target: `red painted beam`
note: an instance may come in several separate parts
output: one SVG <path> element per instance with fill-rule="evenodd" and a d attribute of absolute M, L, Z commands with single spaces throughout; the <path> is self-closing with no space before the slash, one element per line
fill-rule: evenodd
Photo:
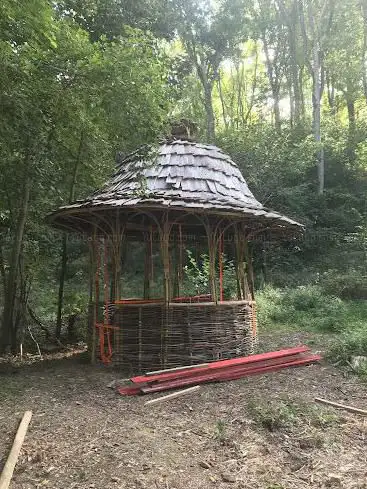
<path fill-rule="evenodd" d="M 240 372 L 255 368 L 261 368 L 269 366 L 281 364 L 298 359 L 304 358 L 303 354 L 294 354 L 278 358 L 268 359 L 249 364 L 230 366 L 209 370 L 201 369 L 191 373 L 191 374 L 184 377 L 169 379 L 163 381 L 148 383 L 134 384 L 136 385 L 140 385 L 140 387 L 154 386 L 159 385 L 165 385 L 174 382 L 180 383 L 187 379 L 192 379 L 193 382 L 198 378 L 205 376 L 222 376 L 226 374 Z"/>
<path fill-rule="evenodd" d="M 314 363 L 321 360 L 321 355 L 310 355 L 303 358 L 297 361 L 297 360 L 292 361 L 282 364 L 265 367 L 258 369 L 257 368 L 251 369 L 246 372 L 233 375 L 230 374 L 222 376 L 218 379 L 219 382 L 224 381 L 235 380 L 247 376 L 266 373 L 269 372 L 276 371 L 280 369 L 292 367 L 302 366 Z"/>
<path fill-rule="evenodd" d="M 146 376 L 137 376 L 130 379 L 134 383 L 151 383 L 158 380 L 159 382 L 173 379 L 183 378 L 197 374 L 201 375 L 212 370 L 220 369 L 226 367 L 231 367 L 241 365 L 251 364 L 262 361 L 276 358 L 280 358 L 307 352 L 311 349 L 305 346 L 303 346 L 293 348 L 270 352 L 263 353 L 254 355 L 226 360 L 216 361 L 211 363 L 206 367 L 191 368 L 186 370 L 182 370 Z"/>
<path fill-rule="evenodd" d="M 124 395 L 130 396 L 140 394 L 141 392 L 140 387 L 132 386 L 129 386 L 125 387 L 119 387 L 116 389 L 119 394 Z"/>
<path fill-rule="evenodd" d="M 295 355 L 289 355 L 285 357 L 271 359 L 269 360 L 265 360 L 251 364 L 240 365 L 231 367 L 227 367 L 219 369 L 215 369 L 208 371 L 203 370 L 205 369 L 199 369 L 194 373 L 185 377 L 181 378 L 176 378 L 165 380 L 161 382 L 153 381 L 155 382 L 149 383 L 145 382 L 141 383 L 133 383 L 134 387 L 139 388 L 151 386 L 171 384 L 169 383 L 174 382 L 180 382 L 188 378 L 192 379 L 193 381 L 199 377 L 210 375 L 215 376 L 221 376 L 230 373 L 242 372 L 243 371 L 254 368 L 260 368 L 275 365 L 281 364 L 291 360 L 300 359 L 304 358 L 302 354 L 297 354 Z"/>
<path fill-rule="evenodd" d="M 274 363 L 271 365 L 239 367 L 239 368 L 223 371 L 218 371 L 207 374 L 164 382 L 149 386 L 141 386 L 141 392 L 146 393 L 157 392 L 166 390 L 176 388 L 208 382 L 228 380 L 233 380 L 250 375 L 258 374 L 293 366 L 303 365 L 315 362 L 322 358 L 318 355 L 310 355 L 300 358 L 291 358 L 287 357 L 286 361 L 282 363 Z"/>

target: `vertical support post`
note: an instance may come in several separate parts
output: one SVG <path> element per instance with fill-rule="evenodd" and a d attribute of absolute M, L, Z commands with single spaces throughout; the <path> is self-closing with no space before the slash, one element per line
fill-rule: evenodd
<path fill-rule="evenodd" d="M 105 325 L 109 324 L 109 312 L 108 308 L 109 302 L 109 285 L 108 262 L 108 242 L 106 238 L 107 237 L 104 237 L 103 242 L 103 272 L 104 282 L 103 286 L 104 290 L 104 323 Z"/>
<path fill-rule="evenodd" d="M 142 306 L 140 306 L 138 310 L 138 343 L 139 341 L 138 348 L 138 361 L 139 371 L 142 367 Z"/>
<path fill-rule="evenodd" d="M 111 303 L 120 298 L 120 291 L 121 269 L 121 251 L 122 247 L 125 237 L 125 223 L 120 220 L 119 210 L 117 208 L 116 215 L 115 227 L 112 236 L 112 247 L 111 260 L 113 268 L 113 284 L 111 292 Z"/>
<path fill-rule="evenodd" d="M 219 242 L 219 275 L 220 295 L 220 300 L 222 303 L 224 299 L 223 282 L 223 263 L 224 243 L 224 236 L 223 232 L 220 233 Z"/>
<path fill-rule="evenodd" d="M 206 228 L 208 240 L 209 264 L 209 279 L 211 296 L 213 302 L 217 302 L 216 274 L 216 263 L 217 245 L 216 232 L 211 227 L 208 221 Z"/>
<path fill-rule="evenodd" d="M 168 308 L 171 297 L 171 289 L 170 266 L 169 241 L 171 227 L 169 221 L 169 214 L 167 211 L 163 216 L 163 222 L 161 223 L 160 234 L 160 239 L 162 260 L 164 277 L 163 276 L 164 294 L 164 303 L 165 301 L 164 313 L 162 317 L 161 342 L 161 362 L 162 368 L 165 368 L 167 353 L 167 338 L 169 323 L 169 312 Z"/>
<path fill-rule="evenodd" d="M 242 226 L 235 226 L 235 236 L 236 258 L 236 271 L 238 287 L 238 300 L 249 299 L 250 293 L 253 300 L 253 293 L 252 293 L 248 283 L 249 270 L 249 266 L 248 261 L 246 255 L 246 229 Z M 245 262 L 246 264 L 248 273 L 246 275 L 245 266 Z"/>
<path fill-rule="evenodd" d="M 243 243 L 243 245 L 244 257 L 247 265 L 249 289 L 251 294 L 252 300 L 255 300 L 254 287 L 254 275 L 252 263 L 252 258 L 250 254 L 248 245 L 248 241 L 245 239 Z"/>
<path fill-rule="evenodd" d="M 96 323 L 98 320 L 98 312 L 99 290 L 99 250 L 97 238 L 97 229 L 95 225 L 93 232 L 92 241 L 90 248 L 91 261 L 90 282 L 90 294 L 91 299 L 90 306 L 89 326 L 91 335 L 90 352 L 91 363 L 94 364 L 96 363 Z M 92 293 L 94 288 L 94 294 Z"/>
<path fill-rule="evenodd" d="M 144 299 L 149 299 L 150 297 L 151 280 L 153 262 L 152 255 L 152 231 L 150 231 L 149 236 L 145 236 L 145 252 L 144 275 Z"/>
<path fill-rule="evenodd" d="M 237 224 L 235 227 L 235 240 L 236 262 L 236 273 L 238 288 L 238 300 L 244 299 L 244 291 L 243 274 L 244 276 L 243 263 L 244 259 L 243 252 L 243 248 L 241 245 L 242 242 L 240 232 Z"/>
<path fill-rule="evenodd" d="M 162 227 L 160 235 L 162 260 L 164 276 L 163 278 L 164 282 L 164 299 L 166 304 L 168 304 L 171 298 L 170 262 L 169 249 L 170 225 L 168 219 L 168 212 L 163 219 Z"/>

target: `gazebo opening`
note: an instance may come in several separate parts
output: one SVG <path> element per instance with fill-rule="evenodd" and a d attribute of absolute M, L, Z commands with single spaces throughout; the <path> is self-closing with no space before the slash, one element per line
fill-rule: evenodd
<path fill-rule="evenodd" d="M 302 230 L 302 225 L 284 216 L 266 209 L 254 198 L 236 164 L 217 147 L 192 141 L 187 133 L 178 135 L 176 125 L 176 135 L 160 145 L 157 151 L 138 151 L 120 160 L 114 174 L 104 187 L 88 198 L 61 208 L 48 217 L 53 226 L 83 233 L 89 237 L 91 264 L 89 343 L 91 359 L 140 371 L 175 367 L 252 354 L 257 333 L 254 277 L 248 243 L 266 233 L 290 236 Z M 139 280 L 134 280 L 134 291 L 126 280 L 136 269 Z M 231 288 L 225 287 L 228 282 L 235 284 Z"/>

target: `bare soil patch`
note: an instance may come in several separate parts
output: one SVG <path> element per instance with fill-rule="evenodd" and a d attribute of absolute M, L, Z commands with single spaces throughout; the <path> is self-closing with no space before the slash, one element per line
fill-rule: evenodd
<path fill-rule="evenodd" d="M 32 409 L 34 414 L 10 489 L 54 488 L 59 489 L 203 489 L 209 488 L 278 489 L 339 488 L 367 489 L 367 418 L 315 404 L 313 400 L 316 396 L 367 408 L 367 385 L 328 364 L 314 365 L 225 383 L 206 385 L 191 395 L 151 406 L 144 406 L 144 402 L 151 397 L 121 397 L 107 387 L 110 382 L 126 375 L 101 367 L 92 367 L 74 357 L 44 362 L 24 367 L 2 368 L 0 375 L 0 469 L 4 463 L 24 410 Z M 322 350 L 324 337 L 281 332 L 262 337 L 261 349 L 267 350 L 310 342 L 314 351 Z"/>

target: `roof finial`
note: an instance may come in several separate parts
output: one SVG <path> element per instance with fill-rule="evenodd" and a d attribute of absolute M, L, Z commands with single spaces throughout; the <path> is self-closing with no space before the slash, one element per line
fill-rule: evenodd
<path fill-rule="evenodd" d="M 197 134 L 198 125 L 194 122 L 188 119 L 183 118 L 179 120 L 174 120 L 170 122 L 171 128 L 171 136 L 167 139 L 184 140 L 195 140 L 196 132 Z"/>

